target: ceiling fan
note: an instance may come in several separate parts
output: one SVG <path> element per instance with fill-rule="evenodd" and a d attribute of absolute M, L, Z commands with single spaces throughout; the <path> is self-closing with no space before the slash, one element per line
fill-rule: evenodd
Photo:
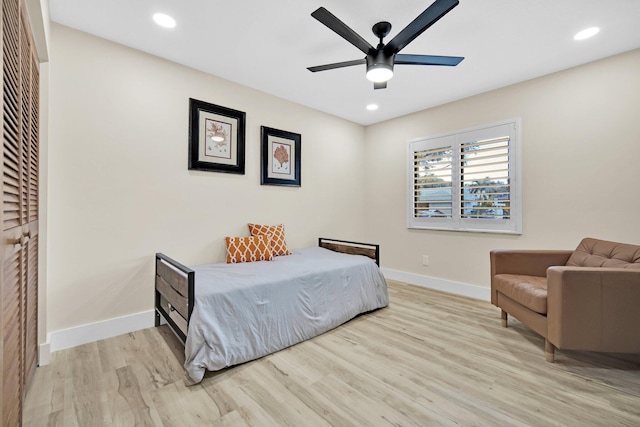
<path fill-rule="evenodd" d="M 316 72 L 358 65 L 366 64 L 367 71 L 366 78 L 374 82 L 374 89 L 383 89 L 387 87 L 387 82 L 393 75 L 394 64 L 455 66 L 462 61 L 464 57 L 404 54 L 398 53 L 406 46 L 428 28 L 459 4 L 459 0 L 436 0 L 387 44 L 383 44 L 384 37 L 388 35 L 391 29 L 391 23 L 384 21 L 376 23 L 372 28 L 373 33 L 379 38 L 379 44 L 375 48 L 368 42 L 322 6 L 310 15 L 335 32 L 347 41 L 366 54 L 365 58 L 355 60 L 322 65 L 307 68 L 312 72 Z"/>

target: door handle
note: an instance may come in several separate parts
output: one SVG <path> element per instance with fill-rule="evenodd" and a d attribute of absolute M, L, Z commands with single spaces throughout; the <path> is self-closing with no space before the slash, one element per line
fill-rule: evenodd
<path fill-rule="evenodd" d="M 31 231 L 29 230 L 25 232 L 18 238 L 11 239 L 7 239 L 7 244 L 15 246 L 24 246 L 30 241 L 31 235 Z"/>
<path fill-rule="evenodd" d="M 10 245 L 17 246 L 24 246 L 29 242 L 30 238 L 30 232 L 28 232 L 24 234 L 19 238 L 11 239 L 7 239 L 7 243 Z"/>

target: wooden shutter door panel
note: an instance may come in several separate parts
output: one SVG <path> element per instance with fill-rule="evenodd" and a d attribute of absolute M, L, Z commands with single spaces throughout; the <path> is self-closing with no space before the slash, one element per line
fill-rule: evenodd
<path fill-rule="evenodd" d="M 24 368 L 24 386 L 26 392 L 33 376 L 37 365 L 38 331 L 37 332 L 38 320 L 38 306 L 37 302 L 38 296 L 38 236 L 36 235 L 31 237 L 27 244 L 23 261 L 25 262 L 27 275 L 26 279 L 24 312 L 26 320 L 24 327 L 25 339 Z"/>
<path fill-rule="evenodd" d="M 39 199 L 39 101 L 39 63 L 35 53 L 32 55 L 31 68 L 31 127 L 29 135 L 30 153 L 28 174 L 29 186 L 28 222 L 31 223 L 38 220 Z"/>
<path fill-rule="evenodd" d="M 3 190 L 3 231 L 9 230 L 21 225 L 20 218 L 20 175 L 19 168 L 20 166 L 19 155 L 13 143 L 11 136 L 5 133 L 4 153 Z"/>
<path fill-rule="evenodd" d="M 0 277 L 2 281 L 0 288 L 0 328 L 3 334 L 0 343 L 0 377 L 1 385 L 0 420 L 1 426 L 17 426 L 21 424 L 23 398 L 37 363 L 38 273 L 38 197 L 39 155 L 39 65 L 23 0 L 2 0 L 2 92 L 3 96 L 2 117 L 2 159 L 0 166 L 3 179 L 2 183 L 0 220 L 3 234 L 0 265 Z"/>
<path fill-rule="evenodd" d="M 20 21 L 19 2 L 15 0 L 2 0 L 3 89 L 3 163 L 3 190 L 2 194 L 4 246 L 2 252 L 3 256 L 2 293 L 3 354 L 2 377 L 2 426 L 18 426 L 21 421 L 24 373 L 24 340 L 23 315 L 24 299 L 23 291 L 24 261 L 20 243 L 22 235 L 22 183 L 21 116 L 20 55 L 19 35 Z"/>
<path fill-rule="evenodd" d="M 37 194 L 38 178 L 37 174 L 38 164 L 38 108 L 39 98 L 37 90 L 37 82 L 39 77 L 37 57 L 33 46 L 28 17 L 23 8 L 21 16 L 20 35 L 20 64 L 21 108 L 21 157 L 22 161 L 21 170 L 21 203 L 22 244 L 24 269 L 22 278 L 23 294 L 23 305 L 22 309 L 23 319 L 23 395 L 29 384 L 35 370 L 37 359 L 37 273 L 38 268 L 37 253 L 37 205 L 38 199 Z"/>
<path fill-rule="evenodd" d="M 20 174 L 21 159 L 20 150 L 20 128 L 19 61 L 18 39 L 19 19 L 19 9 L 17 0 L 9 1 L 2 0 L 3 35 L 3 151 L 3 231 L 21 225 L 20 218 L 21 191 Z"/>
<path fill-rule="evenodd" d="M 23 132 L 23 148 L 28 154 L 23 176 L 24 180 L 28 182 L 26 186 L 27 197 L 25 211 L 26 227 L 23 227 L 23 236 L 26 232 L 28 240 L 24 249 L 26 253 L 25 259 L 27 276 L 25 282 L 25 332 L 24 377 L 25 391 L 27 390 L 35 371 L 37 364 L 38 332 L 38 210 L 39 195 L 38 191 L 39 177 L 39 63 L 34 51 L 30 49 L 29 56 L 30 78 L 30 97 L 28 105 L 29 123 L 29 128 Z"/>
<path fill-rule="evenodd" d="M 21 204 L 20 209 L 20 223 L 23 225 L 28 223 L 29 183 L 28 176 L 30 158 L 30 134 L 31 126 L 30 122 L 31 114 L 31 52 L 29 42 L 29 34 L 25 25 L 24 15 L 22 15 L 19 35 L 20 39 L 19 45 L 20 49 L 19 57 L 20 65 L 20 118 L 21 122 L 20 131 L 20 146 L 21 162 L 20 175 L 21 179 L 20 200 Z"/>
<path fill-rule="evenodd" d="M 19 426 L 23 388 L 23 361 L 21 349 L 23 345 L 23 333 L 22 322 L 15 321 L 22 318 L 22 301 L 23 297 L 21 281 L 23 273 L 23 251 L 19 248 L 13 249 L 10 245 L 5 251 L 4 257 L 3 292 L 3 348 L 4 352 L 3 363 L 3 382 L 2 386 L 3 414 L 2 426 Z"/>

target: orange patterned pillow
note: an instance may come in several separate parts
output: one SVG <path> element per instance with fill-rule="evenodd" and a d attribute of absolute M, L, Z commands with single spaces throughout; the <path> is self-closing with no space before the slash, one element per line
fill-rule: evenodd
<path fill-rule="evenodd" d="M 235 263 L 259 261 L 269 261 L 273 260 L 273 254 L 270 242 L 270 236 L 265 235 L 260 236 L 244 237 L 226 237 L 226 263 Z"/>
<path fill-rule="evenodd" d="M 269 235 L 271 238 L 271 246 L 274 256 L 285 255 L 289 255 L 293 253 L 288 249 L 285 238 L 284 227 L 282 224 L 275 226 L 271 226 L 255 224 L 248 224 L 250 233 L 252 236 L 265 235 Z"/>

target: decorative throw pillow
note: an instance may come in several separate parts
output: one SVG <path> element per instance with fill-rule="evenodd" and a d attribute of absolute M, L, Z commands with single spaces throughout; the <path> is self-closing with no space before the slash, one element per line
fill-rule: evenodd
<path fill-rule="evenodd" d="M 271 239 L 269 235 L 259 235 L 261 236 L 243 237 L 226 237 L 226 263 L 235 263 L 259 261 L 269 261 L 273 260 L 273 254 L 270 242 Z"/>
<path fill-rule="evenodd" d="M 289 250 L 286 243 L 284 229 L 284 225 L 280 224 L 280 225 L 273 226 L 254 224 L 248 224 L 248 225 L 251 236 L 264 235 L 269 235 L 271 238 L 271 246 L 274 256 L 287 255 L 293 254 Z"/>

